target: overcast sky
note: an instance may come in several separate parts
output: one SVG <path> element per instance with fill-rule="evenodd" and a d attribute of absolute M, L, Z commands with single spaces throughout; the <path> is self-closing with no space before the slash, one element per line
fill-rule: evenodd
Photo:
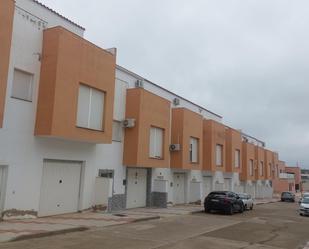
<path fill-rule="evenodd" d="M 305 0 L 157 0 L 150 1 L 137 0 L 42 0 L 40 1 L 86 28 L 85 38 L 104 48 L 118 47 L 117 63 L 164 87 L 177 93 L 223 116 L 226 124 L 243 131 L 266 142 L 267 147 L 280 153 L 280 159 L 293 166 L 298 162 L 302 166 L 309 169 L 309 1 Z"/>

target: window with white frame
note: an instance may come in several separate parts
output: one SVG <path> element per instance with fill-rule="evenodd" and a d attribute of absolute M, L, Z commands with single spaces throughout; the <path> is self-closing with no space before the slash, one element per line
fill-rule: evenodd
<path fill-rule="evenodd" d="M 240 167 L 240 150 L 236 149 L 235 152 L 235 167 L 238 168 Z"/>
<path fill-rule="evenodd" d="M 190 145 L 189 152 L 190 162 L 193 163 L 198 163 L 198 154 L 199 140 L 198 138 L 190 137 Z"/>
<path fill-rule="evenodd" d="M 29 73 L 16 69 L 15 68 L 14 72 L 12 90 L 11 97 L 22 100 L 28 101 L 32 101 L 33 83 L 33 75 Z"/>
<path fill-rule="evenodd" d="M 105 93 L 96 89 L 87 86 L 80 83 L 79 90 L 78 100 L 77 121 L 77 126 L 79 127 L 97 130 L 103 130 L 104 105 Z"/>
<path fill-rule="evenodd" d="M 114 120 L 113 123 L 112 140 L 118 142 L 122 142 L 123 136 L 123 130 L 122 123 L 123 122 Z"/>
<path fill-rule="evenodd" d="M 254 164 L 253 166 L 254 163 L 252 159 L 250 159 L 249 162 L 249 175 L 252 176 L 253 176 Z"/>
<path fill-rule="evenodd" d="M 163 157 L 163 144 L 164 130 L 160 128 L 151 126 L 153 127 L 150 128 L 150 137 L 149 152 L 149 156 L 152 158 L 162 159 Z"/>
<path fill-rule="evenodd" d="M 217 144 L 216 147 L 216 166 L 222 166 L 223 164 L 223 145 Z"/>
<path fill-rule="evenodd" d="M 264 165 L 262 160 L 260 163 L 260 176 L 263 176 L 264 172 Z"/>

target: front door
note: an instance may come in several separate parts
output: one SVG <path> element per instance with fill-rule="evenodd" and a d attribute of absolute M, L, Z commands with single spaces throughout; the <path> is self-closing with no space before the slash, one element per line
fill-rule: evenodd
<path fill-rule="evenodd" d="M 185 203 L 185 174 L 183 173 L 174 173 L 174 204 L 181 204 Z"/>
<path fill-rule="evenodd" d="M 127 183 L 127 208 L 131 208 L 144 207 L 146 206 L 147 184 L 147 170 L 145 169 L 133 168 L 128 168 Z"/>

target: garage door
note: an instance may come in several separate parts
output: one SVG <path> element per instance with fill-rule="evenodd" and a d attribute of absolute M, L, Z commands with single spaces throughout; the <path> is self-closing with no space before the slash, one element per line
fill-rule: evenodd
<path fill-rule="evenodd" d="M 145 207 L 146 205 L 147 181 L 147 170 L 145 169 L 131 168 L 128 169 L 127 182 L 127 208 L 130 208 Z"/>
<path fill-rule="evenodd" d="M 45 216 L 68 213 L 74 212 L 78 211 L 79 196 L 80 190 L 81 166 L 80 162 L 52 161 L 44 161 L 42 181 L 40 200 L 39 216 Z"/>
<path fill-rule="evenodd" d="M 174 173 L 174 182 L 173 186 L 174 190 L 174 204 L 181 204 L 185 203 L 185 174 L 183 173 Z"/>

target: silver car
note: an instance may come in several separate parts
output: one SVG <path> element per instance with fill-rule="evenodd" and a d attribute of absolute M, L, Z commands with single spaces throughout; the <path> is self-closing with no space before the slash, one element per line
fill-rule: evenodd
<path fill-rule="evenodd" d="M 245 209 L 246 210 L 250 210 L 248 209 L 252 210 L 254 205 L 254 202 L 250 194 L 242 193 L 240 193 L 238 194 L 240 198 L 243 202 Z"/>
<path fill-rule="evenodd" d="M 303 198 L 300 204 L 299 209 L 299 213 L 301 216 L 305 215 L 309 215 L 309 198 L 307 197 L 305 198 Z"/>
<path fill-rule="evenodd" d="M 299 205 L 301 203 L 304 198 L 309 198 L 309 192 L 304 192 L 306 193 L 303 193 L 299 201 Z"/>

